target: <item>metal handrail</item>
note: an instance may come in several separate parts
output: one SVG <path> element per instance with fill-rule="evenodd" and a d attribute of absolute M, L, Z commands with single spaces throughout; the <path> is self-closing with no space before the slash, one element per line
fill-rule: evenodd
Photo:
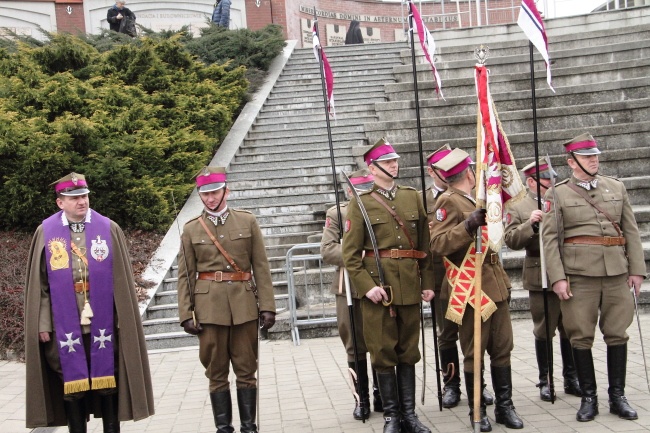
<path fill-rule="evenodd" d="M 312 317 L 311 304 L 307 303 L 307 319 L 298 319 L 297 315 L 296 294 L 294 263 L 302 261 L 304 265 L 302 271 L 307 282 L 307 262 L 317 260 L 319 272 L 321 295 L 323 290 L 323 274 L 322 257 L 320 253 L 295 254 L 298 251 L 316 249 L 320 250 L 320 243 L 305 243 L 295 245 L 288 250 L 286 256 L 286 269 L 289 299 L 288 300 L 289 305 L 290 327 L 291 334 L 294 345 L 300 345 L 300 341 L 299 330 L 300 326 L 309 325 L 336 323 L 336 316 L 330 317 L 325 317 L 325 307 L 323 302 L 321 305 L 320 317 Z"/>

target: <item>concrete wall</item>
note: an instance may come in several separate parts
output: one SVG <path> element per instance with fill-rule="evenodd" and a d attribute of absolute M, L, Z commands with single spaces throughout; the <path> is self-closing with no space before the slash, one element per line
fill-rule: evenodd
<path fill-rule="evenodd" d="M 2 1 L 2 7 L 0 7 L 0 27 L 7 28 L 16 33 L 26 35 L 30 35 L 38 39 L 43 39 L 42 35 L 37 29 L 39 26 L 47 32 L 57 31 L 54 2 L 36 2 L 8 1 Z M 0 28 L 0 32 L 4 31 Z"/>

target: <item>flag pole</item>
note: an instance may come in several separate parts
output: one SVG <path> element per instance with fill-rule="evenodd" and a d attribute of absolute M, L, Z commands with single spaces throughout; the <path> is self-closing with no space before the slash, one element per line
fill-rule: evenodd
<path fill-rule="evenodd" d="M 482 226 L 479 226 L 475 235 L 475 276 L 473 312 L 474 325 L 473 344 L 473 351 L 474 355 L 473 362 L 473 396 L 467 398 L 472 398 L 473 416 L 473 429 L 474 433 L 480 433 L 482 384 L 482 372 L 481 368 L 483 355 L 481 342 L 482 338 L 482 331 L 481 326 L 482 322 L 481 313 L 482 283 L 482 265 L 483 261 L 482 240 Z M 484 171 L 483 162 L 483 146 L 480 124 L 477 129 L 476 164 L 476 176 L 477 182 L 483 179 L 482 171 Z M 490 50 L 482 45 L 475 51 L 475 55 L 480 65 L 485 65 Z M 477 195 L 476 206 L 476 210 L 481 208 L 478 198 L 478 193 L 479 185 L 477 183 L 475 187 Z M 477 116 L 481 116 L 480 101 Z"/>
<path fill-rule="evenodd" d="M 548 288 L 548 282 L 546 276 L 546 263 L 544 259 L 543 241 L 541 235 L 541 224 L 537 224 L 537 229 L 540 234 L 539 239 L 540 244 L 541 270 L 544 314 L 546 341 L 545 345 L 547 362 L 547 381 L 551 398 L 551 403 L 554 404 L 555 400 L 555 392 L 553 374 L 552 349 L 552 342 L 549 323 Z M 529 54 L 531 89 L 531 95 L 533 126 L 534 158 L 535 158 L 537 206 L 538 210 L 542 210 L 541 186 L 539 172 L 539 152 L 537 120 L 536 94 L 533 49 L 533 43 L 529 40 Z"/>
<path fill-rule="evenodd" d="M 342 246 L 343 226 L 339 196 L 339 185 L 337 177 L 329 113 L 329 103 L 328 94 L 325 82 L 323 54 L 319 35 L 317 11 L 314 5 L 314 16 L 313 25 L 314 37 L 318 37 L 318 45 L 317 50 L 321 83 L 325 112 L 325 116 L 331 167 L 332 173 L 332 180 L 338 219 L 339 241 Z M 353 347 L 354 361 L 354 374 L 352 374 L 353 390 L 354 397 L 358 404 L 361 404 L 359 384 L 358 380 L 359 374 L 359 355 L 354 312 L 348 275 L 344 268 L 344 276 L 346 292 L 346 299 L 350 323 Z M 365 423 L 365 417 L 362 421 Z"/>
<path fill-rule="evenodd" d="M 425 211 L 427 210 L 426 185 L 425 181 L 422 137 L 417 74 L 417 66 L 415 60 L 414 38 L 415 34 L 414 27 L 414 20 L 412 10 L 412 2 L 409 2 L 410 45 L 411 51 L 412 70 L 414 86 L 414 92 L 416 116 L 416 125 L 417 129 L 421 187 L 423 204 Z M 434 306 L 434 300 L 430 301 L 434 347 L 435 369 L 436 375 L 437 395 L 439 406 L 439 410 L 442 411 L 442 390 L 440 378 L 440 362 L 438 352 L 438 342 L 436 320 L 436 312 Z M 421 300 L 420 305 L 421 337 L 422 341 L 423 377 L 422 395 L 421 400 L 424 405 L 425 386 L 426 380 L 426 350 L 424 324 L 423 302 Z"/>

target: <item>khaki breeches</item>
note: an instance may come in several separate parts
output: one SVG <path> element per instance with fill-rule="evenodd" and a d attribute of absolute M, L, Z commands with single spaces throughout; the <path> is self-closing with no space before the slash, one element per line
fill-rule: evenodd
<path fill-rule="evenodd" d="M 490 365 L 494 367 L 506 367 L 511 365 L 510 355 L 514 347 L 512 327 L 509 309 L 507 301 L 504 301 L 496 303 L 497 309 L 486 321 L 481 321 L 481 359 L 486 350 L 490 357 Z M 463 365 L 465 373 L 474 373 L 474 310 L 468 303 L 463 319 L 462 324 L 459 328 L 459 336 L 461 347 L 464 357 Z"/>
<path fill-rule="evenodd" d="M 378 373 L 390 372 L 398 364 L 415 365 L 421 358 L 419 350 L 420 314 L 420 305 L 392 305 L 397 317 L 390 317 L 389 308 L 384 306 L 380 303 L 376 304 L 364 297 L 361 302 L 363 321 L 365 342 L 371 357 L 371 364 Z"/>
<path fill-rule="evenodd" d="M 570 288 L 573 295 L 569 300 L 561 301 L 561 308 L 564 326 L 573 348 L 588 349 L 592 347 L 595 336 L 595 330 L 597 323 L 603 335 L 605 343 L 609 346 L 626 344 L 629 338 L 626 331 L 633 321 L 634 311 L 634 300 L 627 283 L 627 274 L 610 277 L 591 277 L 570 275 Z"/>
<path fill-rule="evenodd" d="M 205 374 L 209 381 L 210 393 L 228 390 L 230 386 L 228 379 L 230 363 L 236 376 L 236 387 L 239 389 L 256 387 L 257 355 L 258 321 L 254 320 L 239 325 L 225 326 L 220 325 L 202 324 L 203 330 L 199 335 L 199 358 L 205 369 Z"/>
<path fill-rule="evenodd" d="M 345 347 L 347 355 L 348 362 L 354 362 L 354 351 L 349 310 L 345 296 L 336 296 L 336 302 L 337 324 L 339 335 Z M 355 330 L 358 354 L 358 359 L 362 360 L 366 359 L 367 350 L 363 333 L 363 324 L 361 310 L 361 301 L 357 299 L 352 299 L 352 309 L 354 318 Z"/>

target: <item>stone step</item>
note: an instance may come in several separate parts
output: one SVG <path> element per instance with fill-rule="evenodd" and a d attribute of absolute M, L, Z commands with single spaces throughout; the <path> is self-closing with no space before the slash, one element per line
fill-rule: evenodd
<path fill-rule="evenodd" d="M 537 110 L 537 130 L 561 130 L 581 128 L 587 130 L 593 127 L 610 124 L 634 124 L 648 121 L 648 114 L 650 110 L 650 98 L 646 98 L 580 106 L 560 107 Z M 476 115 L 453 116 L 421 119 L 421 133 L 423 137 L 434 136 L 438 139 L 444 140 L 464 137 L 470 131 L 475 130 L 477 119 Z M 415 141 L 419 138 L 415 119 L 404 120 L 377 122 L 365 124 L 365 130 L 370 142 L 374 142 L 382 137 L 395 137 L 402 141 Z M 508 136 L 512 134 L 532 132 L 532 110 L 522 110 L 499 113 L 497 108 L 498 115 L 504 130 Z"/>
<path fill-rule="evenodd" d="M 276 139 L 284 139 L 288 137 L 292 137 L 296 134 L 300 137 L 318 136 L 327 135 L 327 127 L 325 121 L 317 122 L 315 121 L 311 123 L 306 122 L 299 124 L 291 125 L 291 128 L 280 128 L 273 130 L 266 130 L 260 129 L 250 130 L 246 137 L 251 140 Z M 350 138 L 356 138 L 362 136 L 363 132 L 363 123 L 343 125 L 334 122 L 330 122 L 330 130 L 333 137 L 337 137 L 346 136 Z M 366 118 L 373 122 L 374 118 Z"/>
<path fill-rule="evenodd" d="M 290 151 L 279 149 L 274 152 L 266 152 L 258 154 L 248 153 L 237 155 L 235 160 L 237 164 L 250 163 L 258 163 L 271 164 L 275 167 L 280 168 L 289 167 L 301 161 L 314 161 L 314 163 L 321 163 L 326 158 L 329 162 L 331 157 L 329 148 L 325 147 L 320 150 L 296 150 Z M 343 163 L 352 161 L 352 151 L 350 147 L 347 148 L 339 148 L 334 151 L 334 155 L 336 163 Z"/>
<path fill-rule="evenodd" d="M 303 179 L 308 182 L 315 175 L 314 179 L 323 179 L 323 176 L 327 176 L 331 179 L 332 173 L 330 163 L 326 165 L 303 164 L 292 167 L 288 170 L 278 171 L 274 173 L 269 173 L 267 178 L 275 180 L 280 178 L 280 185 L 282 180 L 290 183 L 297 179 Z M 228 173 L 228 181 L 232 178 L 243 180 L 251 180 L 256 177 L 259 178 L 259 166 L 251 167 L 245 164 L 241 164 L 238 171 L 234 170 Z M 353 167 L 357 166 L 353 163 L 349 163 L 339 164 L 337 161 L 337 169 L 353 171 Z"/>
<path fill-rule="evenodd" d="M 320 192 L 333 193 L 333 186 L 331 178 L 329 182 L 317 182 L 306 184 L 277 185 L 266 187 L 260 187 L 253 189 L 236 189 L 232 185 L 229 197 L 229 201 L 270 196 L 281 196 L 287 194 L 312 194 L 316 192 Z"/>
<path fill-rule="evenodd" d="M 326 125 L 326 119 L 324 110 L 319 114 L 308 116 L 300 116 L 296 118 L 272 119 L 273 120 L 266 119 L 262 122 L 255 122 L 250 131 L 261 132 L 271 132 L 281 130 L 301 130 L 311 128 L 315 125 Z M 375 120 L 377 117 L 373 110 L 365 113 L 345 113 L 346 115 L 338 113 L 336 119 L 330 117 L 330 123 L 332 128 L 339 128 L 343 127 L 354 126 Z"/>
<path fill-rule="evenodd" d="M 643 79 L 648 76 L 650 68 L 650 60 L 642 58 L 612 63 L 602 63 L 572 68 L 553 68 L 553 83 L 557 94 L 573 93 L 573 86 L 582 86 L 586 85 L 599 86 L 603 83 L 639 78 Z M 518 72 L 509 70 L 502 73 L 493 72 L 490 76 L 490 92 L 495 95 L 519 91 L 530 91 L 530 71 Z M 447 79 L 443 76 L 441 87 L 446 98 L 475 96 L 476 92 L 473 74 L 473 67 L 460 71 Z M 397 83 L 386 85 L 387 95 L 392 101 L 412 98 L 413 91 L 408 92 L 408 88 L 413 86 L 412 74 L 403 73 Z M 434 89 L 430 70 L 423 72 L 418 72 L 418 95 L 424 99 L 440 99 Z M 541 96 L 549 96 L 553 94 L 546 84 L 546 75 L 544 71 L 536 67 L 535 74 L 535 84 Z M 390 90 L 406 90 L 397 93 Z M 398 87 L 399 83 L 404 86 Z"/>
<path fill-rule="evenodd" d="M 324 114 L 324 104 L 320 106 L 315 106 L 307 108 L 290 109 L 282 110 L 275 107 L 270 107 L 266 110 L 262 109 L 256 118 L 256 122 L 273 122 L 279 120 L 285 120 L 286 117 L 295 117 L 300 118 Z M 345 101 L 342 103 L 335 101 L 337 118 L 342 117 L 349 117 L 357 113 L 362 115 L 366 115 L 374 113 L 374 108 L 375 104 L 364 100 L 358 104 L 353 101 Z"/>
<path fill-rule="evenodd" d="M 268 142 L 264 140 L 245 140 L 245 144 L 241 146 L 237 155 L 244 155 L 261 153 L 262 154 L 280 152 L 290 154 L 295 151 L 304 150 L 320 150 L 325 149 L 329 150 L 329 143 L 327 133 L 324 136 L 316 137 L 306 142 L 300 143 L 285 143 L 279 140 L 269 140 Z M 332 145 L 335 150 L 349 149 L 355 146 L 365 145 L 368 142 L 364 135 L 363 137 L 353 138 L 348 139 L 337 137 L 336 139 L 332 138 Z"/>
<path fill-rule="evenodd" d="M 186 347 L 198 346 L 198 337 L 188 334 L 183 331 L 176 331 L 178 332 L 173 332 L 161 334 L 157 334 L 145 335 L 145 339 L 148 351 L 149 350 L 172 349 Z"/>
<path fill-rule="evenodd" d="M 593 84 L 575 85 L 568 88 L 556 87 L 556 94 L 545 88 L 536 89 L 536 108 L 541 109 L 568 106 L 596 104 L 605 101 L 618 101 L 650 97 L 647 88 L 647 78 L 643 77 L 599 83 L 599 92 L 593 92 Z M 445 95 L 446 101 L 437 97 L 432 82 L 418 83 L 420 116 L 424 118 L 443 116 L 476 114 L 477 104 L 476 95 L 454 96 Z M 390 101 L 376 104 L 376 110 L 379 121 L 391 120 L 404 116 L 406 112 L 414 110 L 412 83 L 402 83 L 386 86 L 386 91 Z M 493 99 L 499 113 L 512 111 L 532 109 L 531 104 L 531 89 L 507 92 L 491 93 Z"/>
<path fill-rule="evenodd" d="M 302 75 L 295 75 L 291 77 L 286 77 L 286 79 L 278 80 L 274 86 L 273 93 L 278 92 L 290 92 L 292 88 L 303 89 L 303 87 L 317 86 L 321 88 L 321 77 L 315 70 L 313 73 Z M 363 83 L 372 84 L 376 84 L 380 83 L 391 82 L 395 80 L 393 76 L 392 69 L 386 69 L 385 71 L 372 74 L 367 74 L 363 75 Z M 359 82 L 359 77 L 342 75 L 337 72 L 334 76 L 335 84 L 335 88 L 342 86 L 349 86 L 350 83 Z M 394 64 L 400 64 L 400 61 Z"/>

